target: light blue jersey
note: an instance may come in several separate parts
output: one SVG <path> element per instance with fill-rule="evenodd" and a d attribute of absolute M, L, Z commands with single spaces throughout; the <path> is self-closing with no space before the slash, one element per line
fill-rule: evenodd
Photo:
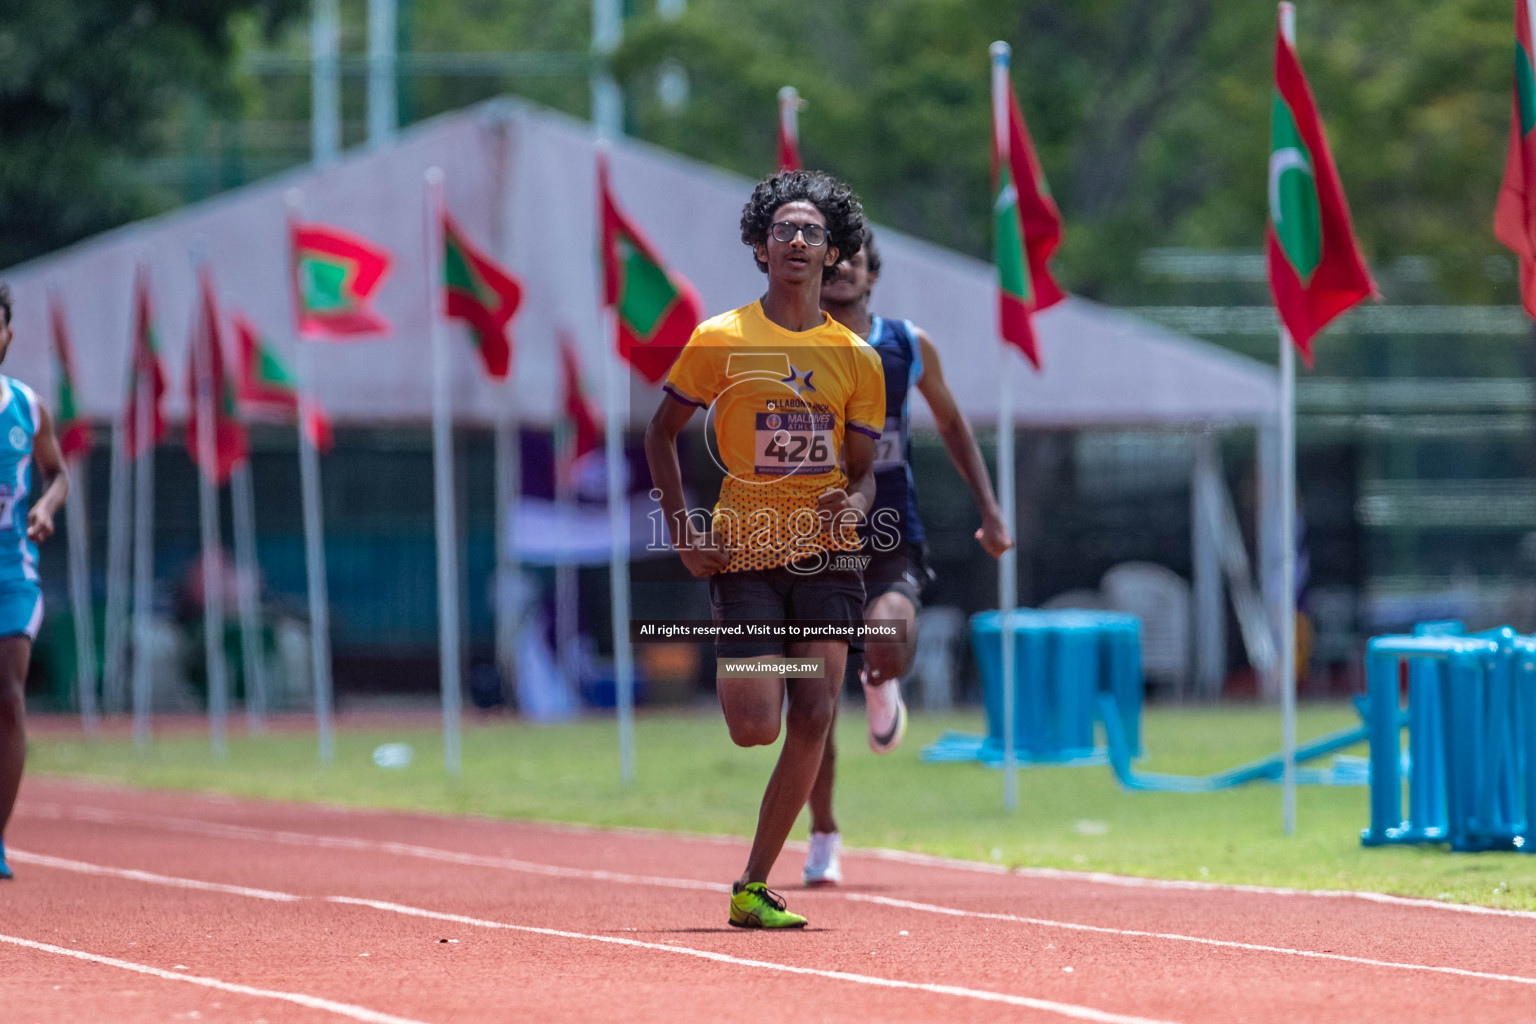
<path fill-rule="evenodd" d="M 0 374 L 0 589 L 11 588 L 24 583 L 37 584 L 37 546 L 26 537 L 32 472 L 33 442 L 40 419 L 38 401 L 31 389 L 19 381 Z"/>

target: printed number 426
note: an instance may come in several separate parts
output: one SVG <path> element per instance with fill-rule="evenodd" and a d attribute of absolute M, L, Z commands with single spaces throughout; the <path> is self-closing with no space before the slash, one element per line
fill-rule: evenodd
<path fill-rule="evenodd" d="M 824 437 L 818 434 L 809 438 L 804 435 L 796 435 L 791 437 L 786 445 L 781 445 L 771 439 L 765 450 L 766 455 L 775 458 L 782 463 L 788 461 L 799 462 L 807 459 L 813 463 L 821 464 L 827 461 L 830 453 Z"/>

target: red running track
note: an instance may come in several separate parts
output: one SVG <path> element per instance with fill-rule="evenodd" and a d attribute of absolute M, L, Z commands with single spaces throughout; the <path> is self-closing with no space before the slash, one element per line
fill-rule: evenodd
<path fill-rule="evenodd" d="M 741 869 L 744 841 L 283 804 L 28 779 L 7 839 L 17 879 L 0 887 L 0 1014 L 3 1021 L 373 1021 L 377 1022 L 600 1021 L 1004 1021 L 1197 1022 L 1528 1021 L 1536 1016 L 1536 914 L 1457 908 L 1427 902 L 1172 883 L 1057 872 L 1028 872 L 872 851 L 850 853 L 842 889 L 805 892 L 798 887 L 799 852 L 785 852 L 775 883 L 812 922 L 804 932 L 747 932 L 726 927 L 726 883 Z"/>

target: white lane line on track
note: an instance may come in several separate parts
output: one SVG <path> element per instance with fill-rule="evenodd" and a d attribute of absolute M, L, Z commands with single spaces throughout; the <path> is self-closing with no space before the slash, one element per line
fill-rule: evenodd
<path fill-rule="evenodd" d="M 416 1020 L 379 1012 L 363 1007 L 304 994 L 265 989 L 204 977 L 164 970 L 111 957 L 8 935 L 0 934 L 0 942 L 108 966 L 172 981 L 182 982 L 236 994 L 279 1000 L 312 1009 L 325 1011 L 371 1024 L 423 1024 Z"/>
<path fill-rule="evenodd" d="M 132 869 L 121 869 L 13 849 L 8 852 L 9 859 L 17 862 L 57 868 L 82 873 L 116 877 L 188 889 L 243 896 L 279 902 L 294 902 L 301 898 L 290 894 L 254 888 L 163 875 Z"/>
<path fill-rule="evenodd" d="M 340 905 L 358 906 L 401 915 L 453 922 L 482 928 L 512 931 L 670 953 L 742 967 L 821 978 L 874 987 L 918 991 L 1028 1008 L 1101 1024 L 1174 1024 L 1170 1022 L 1100 1010 L 1090 1007 L 981 989 L 901 980 L 742 958 L 696 948 L 487 920 L 375 900 L 345 896 L 304 897 L 292 894 L 276 894 L 294 902 L 309 899 Z M 189 976 L 56 946 L 0 935 L 0 940 L 150 974 L 248 994 L 265 995 L 384 1024 L 419 1024 L 360 1008 L 307 996 L 253 989 L 211 979 Z M 114 875 L 140 882 L 184 888 L 202 888 L 205 884 L 194 880 L 115 868 L 11 850 L 19 862 L 98 875 Z M 271 898 L 270 891 L 223 885 L 218 890 L 226 894 Z"/>
<path fill-rule="evenodd" d="M 1536 921 L 1536 912 L 1352 890 L 1315 890 L 1152 878 L 1049 868 L 1012 867 L 891 849 L 848 847 L 844 856 L 858 856 L 911 865 L 994 875 L 1161 890 L 1251 894 L 1265 896 L 1353 899 L 1393 906 Z M 395 852 L 461 863 L 474 856 L 429 848 L 290 832 L 281 833 L 244 826 L 223 825 L 190 819 L 131 814 L 90 807 L 24 802 L 16 808 L 19 814 L 48 819 L 72 819 L 107 824 L 128 824 L 213 835 L 219 834 L 215 829 L 241 830 L 246 834 L 226 836 L 300 845 L 366 843 L 371 850 L 394 844 Z M 610 874 L 609 880 L 687 889 L 727 891 L 729 887 L 710 882 Z M 692 834 L 640 829 L 606 829 L 593 826 L 555 826 L 557 830 L 692 840 L 702 838 Z M 550 875 L 599 878 L 600 874 L 569 875 L 566 869 L 530 864 L 530 868 Z M 517 868 L 514 861 L 486 857 L 480 866 Z M 706 841 L 723 841 L 717 836 L 702 836 Z M 515 821 L 508 824 L 527 827 L 528 822 Z"/>
<path fill-rule="evenodd" d="M 1148 938 L 1370 966 L 1442 974 L 1475 979 L 1536 985 L 1536 978 L 1476 971 L 1452 967 L 1389 961 L 1331 953 L 1187 935 L 1066 922 L 1003 913 L 975 911 L 866 894 L 841 893 L 843 899 L 948 916 L 1012 922 L 1050 928 L 1137 938 Z"/>
<path fill-rule="evenodd" d="M 1354 899 L 1388 905 L 1522 919 L 1536 920 L 1536 911 L 1489 907 L 1472 904 L 1457 904 L 1428 899 L 1352 890 L 1315 890 L 1118 875 L 1110 873 L 1034 867 L 1009 867 L 1004 865 L 955 859 L 891 849 L 850 847 L 844 849 L 844 855 L 860 855 L 891 862 L 996 875 L 1011 875 L 1026 878 L 1164 890 L 1251 894 L 1267 896 L 1300 896 L 1317 898 Z"/>
<path fill-rule="evenodd" d="M 329 902 L 368 907 L 387 912 L 453 922 L 483 928 L 509 930 L 555 937 L 588 941 L 675 954 L 733 965 L 847 982 L 868 986 L 926 992 L 1018 1006 L 1102 1024 L 1169 1024 L 1148 1018 L 1114 1013 L 1083 1006 L 987 990 L 931 983 L 913 982 L 736 957 L 726 954 L 680 946 L 500 922 L 426 910 L 388 902 L 349 897 L 325 897 Z"/>
<path fill-rule="evenodd" d="M 873 904 L 945 916 L 1002 921 L 1046 928 L 1112 935 L 1125 938 L 1179 942 L 1314 960 L 1536 986 L 1536 978 L 1444 966 L 1380 960 L 1321 951 L 1274 946 L 1183 934 L 1119 928 L 993 912 L 978 911 L 867 894 L 830 892 L 822 890 L 818 897 Z M 233 894 L 296 900 L 308 898 L 234 886 L 227 886 L 49 857 L 13 850 L 11 855 L 19 862 L 49 863 L 44 865 L 96 874 L 120 876 L 134 880 L 187 888 L 208 888 Z M 316 897 L 334 902 L 372 903 L 347 897 Z M 495 923 L 495 927 L 540 931 L 536 928 Z"/>
<path fill-rule="evenodd" d="M 510 858 L 466 853 L 397 842 L 322 835 L 205 822 L 194 819 L 152 818 L 95 808 L 77 808 L 70 817 L 92 823 L 137 825 L 226 839 L 269 842 L 282 845 L 390 853 L 464 866 L 485 867 L 548 876 L 723 893 L 730 893 L 731 886 L 724 883 L 615 872 L 598 869 L 580 869 Z"/>

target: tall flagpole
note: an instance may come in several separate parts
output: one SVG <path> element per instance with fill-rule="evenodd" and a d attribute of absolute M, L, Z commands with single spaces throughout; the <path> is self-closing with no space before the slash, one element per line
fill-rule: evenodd
<path fill-rule="evenodd" d="M 70 485 L 66 500 L 69 584 L 75 627 L 77 667 L 76 681 L 83 732 L 90 738 L 98 732 L 94 627 L 90 591 L 90 566 L 88 548 L 89 517 L 86 496 L 89 454 L 73 459 Z"/>
<path fill-rule="evenodd" d="M 628 407 L 626 364 L 612 352 L 607 360 L 607 401 L 605 439 L 605 455 L 611 539 L 610 562 L 612 627 L 616 673 L 615 692 L 620 745 L 620 772 L 623 783 L 632 783 L 635 776 L 635 759 L 633 731 L 634 683 L 632 652 L 628 630 L 630 617 L 629 590 L 629 536 L 630 524 L 625 484 L 627 475 L 624 445 L 624 426 Z M 604 314 L 609 338 L 614 337 L 612 311 Z"/>
<path fill-rule="evenodd" d="M 134 534 L 133 661 L 133 733 L 135 744 L 142 748 L 150 743 L 153 685 L 151 657 L 153 618 L 154 539 L 153 535 L 154 467 L 156 444 L 154 434 L 154 367 L 138 366 L 137 338 L 135 359 L 137 396 L 135 415 L 135 436 L 137 451 L 134 490 Z"/>
<path fill-rule="evenodd" d="M 334 762 L 334 731 L 328 604 L 323 527 L 323 513 L 318 452 L 308 429 L 315 412 L 312 393 L 314 374 L 309 342 L 300 335 L 297 347 L 298 403 L 298 436 L 310 623 L 310 640 L 314 698 L 320 763 L 327 764 Z M 291 224 L 301 220 L 302 192 L 292 188 L 285 197 Z M 294 279 L 291 286 L 296 288 L 300 283 Z"/>
<path fill-rule="evenodd" d="M 250 454 L 232 470 L 230 483 L 233 533 L 235 547 L 237 594 L 245 688 L 245 706 L 248 735 L 264 733 L 268 699 L 266 667 L 260 632 L 260 570 L 255 541 L 255 508 Z"/>
<path fill-rule="evenodd" d="M 610 553 L 611 612 L 615 667 L 615 698 L 620 750 L 620 773 L 623 783 L 632 783 L 635 773 L 633 706 L 633 664 L 629 633 L 629 517 L 625 490 L 624 429 L 628 406 L 627 367 L 614 351 L 606 351 L 605 456 L 611 540 Z M 600 145 L 623 134 L 623 95 L 605 62 L 622 40 L 623 10 L 619 0 L 593 0 L 593 50 L 604 62 L 592 76 L 592 114 Z M 604 311 L 605 338 L 616 338 L 614 312 Z"/>
<path fill-rule="evenodd" d="M 119 412 L 114 424 L 110 457 L 107 592 L 103 665 L 103 711 L 109 715 L 124 712 L 128 705 L 127 653 L 131 548 L 131 510 L 132 468 L 127 446 L 127 408 Z"/>
<path fill-rule="evenodd" d="M 218 456 L 213 392 L 214 388 L 211 346 L 217 343 L 206 294 L 198 294 L 192 358 L 197 424 L 199 515 L 202 552 L 202 574 L 204 617 L 204 649 L 207 681 L 210 746 L 214 757 L 223 761 L 227 756 L 228 685 L 223 647 L 224 624 L 222 547 L 219 520 L 217 473 Z M 199 293 L 209 286 L 200 278 L 208 272 L 199 256 L 194 255 Z"/>
<path fill-rule="evenodd" d="M 1013 812 L 1018 804 L 1017 763 L 1015 744 L 1015 647 L 1011 628 L 1012 614 L 1017 602 L 1016 548 L 1011 548 L 999 557 L 999 582 L 1004 790 L 1005 809 Z M 1008 346 L 1004 343 L 998 407 L 997 476 L 1001 512 L 1010 535 L 1015 534 L 1014 428 Z M 1004 163 L 1010 158 L 1007 149 L 1009 137 L 1008 106 L 1011 46 L 999 40 L 991 45 L 993 130 L 999 151 L 997 159 Z"/>
<path fill-rule="evenodd" d="M 1297 698 L 1295 625 L 1296 621 L 1296 532 L 1295 523 L 1296 493 L 1295 424 L 1295 357 L 1293 340 L 1283 325 L 1279 330 L 1281 483 L 1280 492 L 1280 527 L 1282 543 L 1281 590 L 1283 597 L 1279 627 L 1282 717 L 1282 822 L 1285 836 L 1294 834 L 1296 822 L 1296 704 Z M 1289 2 L 1280 2 L 1279 7 L 1281 32 L 1289 45 L 1295 48 L 1295 6 Z"/>
<path fill-rule="evenodd" d="M 460 727 L 461 707 L 460 618 L 452 435 L 449 387 L 449 358 L 444 329 L 441 217 L 443 206 L 443 171 L 434 166 L 426 172 L 424 209 L 428 302 L 432 369 L 433 451 L 441 693 L 445 768 L 450 775 L 459 776 L 462 767 Z"/>
<path fill-rule="evenodd" d="M 516 519 L 522 493 L 520 432 L 515 377 L 510 374 L 499 390 L 493 436 L 496 542 L 494 586 L 495 657 L 504 693 L 511 694 L 516 676 L 516 652 L 518 636 L 519 609 L 512 604 L 520 574 L 520 563 L 516 553 L 517 537 Z M 519 261 L 512 257 L 519 250 L 514 198 L 508 193 L 511 176 L 508 169 L 517 150 L 512 143 L 513 120 L 509 114 L 504 119 L 502 175 L 497 183 L 501 201 L 501 218 L 498 248 L 506 266 L 517 267 Z"/>

